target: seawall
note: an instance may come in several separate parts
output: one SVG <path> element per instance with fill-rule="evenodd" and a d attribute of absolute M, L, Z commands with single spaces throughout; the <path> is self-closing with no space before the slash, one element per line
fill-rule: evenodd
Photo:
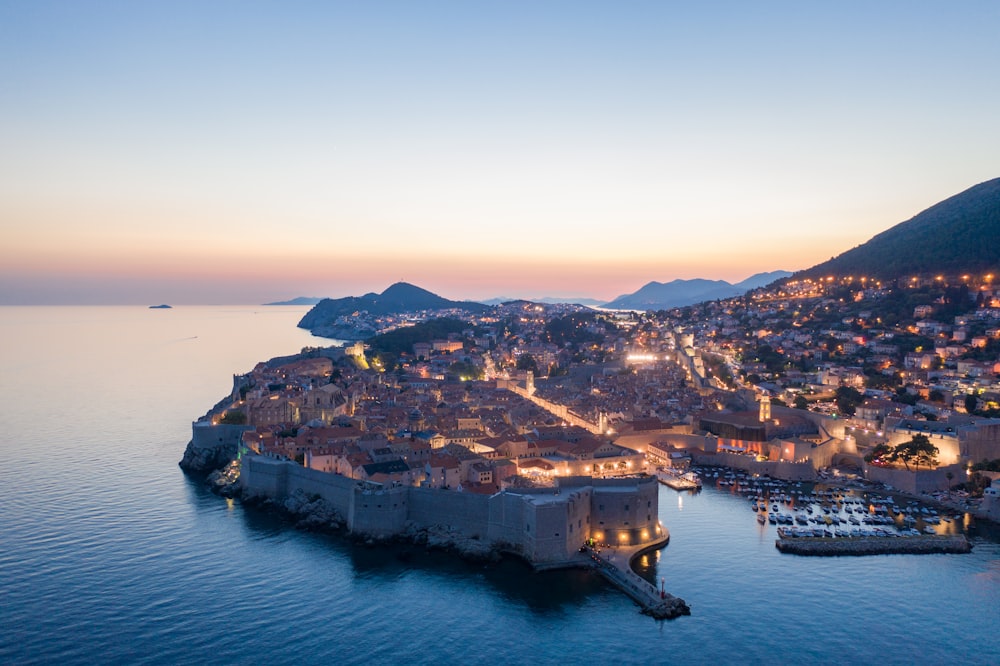
<path fill-rule="evenodd" d="M 837 538 L 833 539 L 813 537 L 779 538 L 775 544 L 777 549 L 783 553 L 817 556 L 850 556 L 888 554 L 917 554 L 950 553 L 962 554 L 971 552 L 971 544 L 964 535 L 923 535 L 895 538 L 883 537 Z"/>
<path fill-rule="evenodd" d="M 295 492 L 323 499 L 334 511 L 343 516 L 351 533 L 381 538 L 427 533 L 443 536 L 479 550 L 491 548 L 520 554 L 532 564 L 569 562 L 582 544 L 593 537 L 597 542 L 638 546 L 655 542 L 662 532 L 657 517 L 658 482 L 652 477 L 617 479 L 566 478 L 566 485 L 547 489 L 501 491 L 490 496 L 447 490 L 365 482 L 338 475 L 308 469 L 286 459 L 255 455 L 244 455 L 239 483 L 245 496 L 282 502 Z"/>

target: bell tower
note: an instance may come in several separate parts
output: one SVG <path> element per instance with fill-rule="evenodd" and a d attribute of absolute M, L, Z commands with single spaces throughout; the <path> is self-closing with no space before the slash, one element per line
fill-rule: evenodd
<path fill-rule="evenodd" d="M 769 395 L 765 392 L 760 399 L 759 408 L 759 420 L 762 424 L 768 422 L 771 418 L 771 404 Z"/>

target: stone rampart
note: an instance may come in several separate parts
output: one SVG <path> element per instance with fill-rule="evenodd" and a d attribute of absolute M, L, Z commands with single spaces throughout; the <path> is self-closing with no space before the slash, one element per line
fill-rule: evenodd
<path fill-rule="evenodd" d="M 966 470 L 961 464 L 950 465 L 932 470 L 911 470 L 888 468 L 865 464 L 864 468 L 865 478 L 871 481 L 884 483 L 909 494 L 917 494 L 939 490 L 945 490 L 956 484 L 966 481 L 968 477 Z"/>
<path fill-rule="evenodd" d="M 434 526 L 445 526 L 459 531 L 465 536 L 471 538 L 488 538 L 490 509 L 489 511 L 489 496 L 446 490 L 412 487 L 408 489 L 410 497 L 408 519 L 422 529 Z"/>
<path fill-rule="evenodd" d="M 410 496 L 408 487 L 380 487 L 373 484 L 355 485 L 351 493 L 351 503 L 347 513 L 348 529 L 353 533 L 384 537 L 400 534 L 406 526 Z M 331 474 L 319 472 L 328 476 Z"/>
<path fill-rule="evenodd" d="M 621 545 L 638 545 L 655 541 L 662 532 L 657 517 L 658 484 L 653 477 L 595 479 L 580 477 L 560 479 L 560 487 L 504 491 L 491 496 L 447 490 L 361 482 L 342 476 L 305 468 L 287 459 L 247 454 L 243 459 L 240 483 L 247 494 L 280 501 L 297 492 L 319 497 L 346 519 L 349 532 L 382 537 L 398 535 L 414 530 L 430 530 L 520 553 L 534 563 L 568 562 L 582 543 L 594 535 L 599 541 Z"/>
<path fill-rule="evenodd" d="M 192 422 L 192 438 L 185 450 L 184 455 L 179 464 L 183 469 L 194 472 L 209 472 L 223 467 L 237 457 L 243 433 L 251 427 L 245 425 L 215 424 L 208 420 Z"/>
<path fill-rule="evenodd" d="M 760 475 L 768 475 L 774 478 L 796 481 L 807 481 L 816 479 L 815 470 L 810 462 L 799 463 L 780 461 L 759 461 L 750 456 L 724 452 L 720 452 L 712 455 L 696 454 L 691 455 L 693 462 L 700 465 L 721 466 L 737 469 Z"/>

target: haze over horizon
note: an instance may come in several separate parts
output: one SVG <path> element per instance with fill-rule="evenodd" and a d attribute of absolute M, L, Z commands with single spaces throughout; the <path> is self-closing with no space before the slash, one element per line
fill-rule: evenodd
<path fill-rule="evenodd" d="M 404 280 L 451 299 L 560 296 L 611 299 L 654 281 L 701 278 L 738 282 L 757 272 L 805 269 L 841 253 L 950 196 L 998 175 L 1000 87 L 994 86 L 1000 6 L 995 3 L 703 3 L 419 3 L 273 5 L 241 2 L 151 4 L 41 1 L 0 7 L 0 304 L 183 304 L 260 303 L 302 296 L 356 296 Z"/>

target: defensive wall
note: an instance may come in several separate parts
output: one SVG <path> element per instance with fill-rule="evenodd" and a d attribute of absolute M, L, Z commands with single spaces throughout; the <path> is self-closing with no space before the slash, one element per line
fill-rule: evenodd
<path fill-rule="evenodd" d="M 811 462 L 759 461 L 750 456 L 727 452 L 720 452 L 713 454 L 705 454 L 694 452 L 691 459 L 695 464 L 713 466 L 723 466 L 735 469 L 739 469 L 753 474 L 768 475 L 772 477 L 795 481 L 807 481 L 816 479 L 815 470 Z"/>
<path fill-rule="evenodd" d="M 871 481 L 884 483 L 907 493 L 917 494 L 939 490 L 945 490 L 956 484 L 962 483 L 968 480 L 968 475 L 965 467 L 961 463 L 930 470 L 910 470 L 882 467 L 865 464 L 864 469 L 865 478 Z M 952 478 L 947 478 L 950 473 Z"/>
<path fill-rule="evenodd" d="M 489 496 L 450 490 L 363 482 L 334 474 L 308 469 L 286 459 L 259 455 L 243 456 L 240 482 L 245 492 L 279 501 L 297 492 L 320 497 L 345 518 L 349 532 L 384 537 L 399 535 L 410 529 L 446 528 L 454 534 L 518 552 L 534 563 L 570 562 L 580 545 L 591 538 L 614 545 L 638 545 L 655 541 L 663 531 L 658 521 L 658 486 L 655 478 L 647 476 L 605 479 L 574 477 L 558 479 L 558 487 L 538 489 L 508 489 Z"/>
<path fill-rule="evenodd" d="M 241 441 L 242 433 L 249 430 L 252 426 L 225 424 L 213 424 L 209 421 L 194 421 L 192 425 L 192 438 L 191 442 L 194 447 L 200 449 L 222 449 L 236 452 Z"/>
<path fill-rule="evenodd" d="M 593 434 L 603 434 L 599 424 L 595 424 L 574 413 L 567 407 L 540 397 L 524 388 L 517 385 L 512 382 L 506 382 L 501 385 L 508 390 L 533 403 L 570 425 L 580 427 Z"/>

